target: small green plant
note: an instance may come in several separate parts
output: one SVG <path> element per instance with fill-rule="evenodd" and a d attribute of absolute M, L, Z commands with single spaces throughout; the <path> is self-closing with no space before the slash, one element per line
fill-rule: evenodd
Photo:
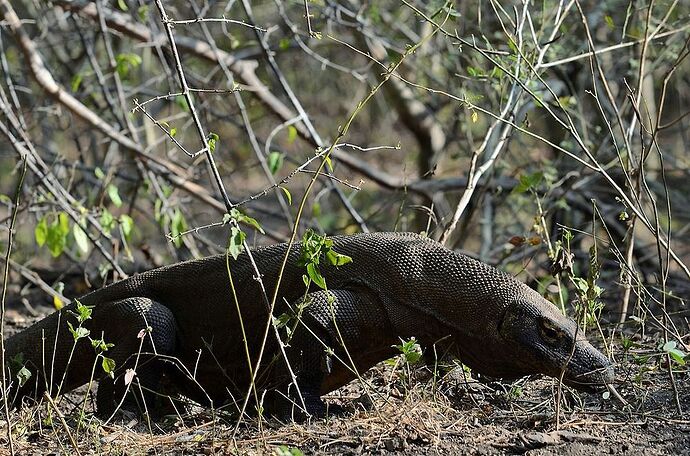
<path fill-rule="evenodd" d="M 668 341 L 661 346 L 661 350 L 665 353 L 668 354 L 672 361 L 681 366 L 685 366 L 686 362 L 685 359 L 688 355 L 683 350 L 679 349 L 676 341 Z"/>
<path fill-rule="evenodd" d="M 634 375 L 633 379 L 634 383 L 638 385 L 642 385 L 646 380 L 648 376 L 647 374 L 655 372 L 658 370 L 657 363 L 647 363 L 651 356 L 641 356 L 639 357 L 634 357 L 633 359 L 636 363 L 640 365 L 638 372 Z"/>
<path fill-rule="evenodd" d="M 621 346 L 626 353 L 630 351 L 630 349 L 634 348 L 636 344 L 634 343 L 632 339 L 628 338 L 623 335 L 621 337 Z"/>
<path fill-rule="evenodd" d="M 585 322 L 588 326 L 595 325 L 603 308 L 603 304 L 599 298 L 604 290 L 596 284 L 600 274 L 600 265 L 598 257 L 596 241 L 589 250 L 589 270 L 585 279 L 577 277 L 570 277 L 576 288 L 578 295 L 578 299 L 576 302 L 576 309 L 579 315 L 584 315 Z"/>
<path fill-rule="evenodd" d="M 512 386 L 511 384 L 510 390 L 506 393 L 506 397 L 508 401 L 512 401 L 520 398 L 523 394 L 523 390 L 521 386 L 513 384 Z"/>
<path fill-rule="evenodd" d="M 289 343 L 290 339 L 291 339 L 304 311 L 311 303 L 311 297 L 308 295 L 296 303 L 295 307 L 291 307 L 285 312 L 276 317 L 273 317 L 273 324 L 279 329 L 285 328 L 284 329 L 286 333 L 285 343 Z"/>
<path fill-rule="evenodd" d="M 417 364 L 422 357 L 423 352 L 415 337 L 412 337 L 408 340 L 401 339 L 401 344 L 392 346 L 400 352 L 407 363 L 412 364 Z"/>
<path fill-rule="evenodd" d="M 114 346 L 114 344 L 105 342 L 103 338 L 97 339 L 90 337 L 90 330 L 84 327 L 84 323 L 91 318 L 92 312 L 94 306 L 87 306 L 82 304 L 77 299 L 74 311 L 70 310 L 69 313 L 73 315 L 77 320 L 78 325 L 75 327 L 71 322 L 67 322 L 68 328 L 73 337 L 75 345 L 81 339 L 88 338 L 96 353 L 97 360 L 100 359 L 103 371 L 113 379 L 116 365 L 114 360 L 105 356 L 104 353 Z"/>
<path fill-rule="evenodd" d="M 304 297 L 296 305 L 280 315 L 273 318 L 273 324 L 279 329 L 284 328 L 287 336 L 284 342 L 288 343 L 304 311 L 311 303 L 311 298 L 307 293 L 312 282 L 322 289 L 327 290 L 327 284 L 318 266 L 324 257 L 328 265 L 337 266 L 346 264 L 352 261 L 351 257 L 337 253 L 333 249 L 333 241 L 308 229 L 303 237 L 298 265 L 306 268 L 307 272 L 303 277 L 306 288 Z M 335 300 L 335 296 L 328 292 L 328 304 L 332 306 Z"/>
<path fill-rule="evenodd" d="M 24 353 L 19 353 L 9 361 L 9 366 L 10 370 L 15 376 L 18 382 L 19 387 L 23 386 L 31 378 L 32 374 L 30 370 L 25 367 Z"/>
<path fill-rule="evenodd" d="M 299 449 L 291 446 L 281 445 L 273 450 L 273 456 L 303 456 L 304 453 Z"/>
<path fill-rule="evenodd" d="M 412 378 L 412 367 L 420 362 L 423 352 L 415 337 L 412 337 L 407 340 L 401 338 L 401 344 L 391 346 L 396 349 L 401 353 L 401 357 L 404 362 L 402 364 L 402 369 L 398 372 L 399 378 L 407 383 L 406 387 L 409 389 Z M 397 365 L 398 363 L 394 361 L 393 366 Z"/>
<path fill-rule="evenodd" d="M 325 236 L 320 235 L 312 230 L 307 230 L 302 239 L 300 254 L 298 265 L 306 268 L 307 274 L 303 276 L 304 282 L 308 289 L 312 282 L 322 289 L 327 290 L 326 282 L 319 268 L 322 258 L 330 265 L 335 266 L 341 266 L 352 262 L 352 258 L 346 255 L 335 252 L 333 248 L 333 241 Z"/>

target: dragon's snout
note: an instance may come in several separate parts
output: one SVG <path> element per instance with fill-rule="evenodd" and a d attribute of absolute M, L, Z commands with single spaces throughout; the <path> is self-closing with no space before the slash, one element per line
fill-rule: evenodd
<path fill-rule="evenodd" d="M 613 364 L 598 350 L 585 340 L 579 340 L 567 365 L 564 377 L 564 383 L 577 389 L 583 390 L 594 391 L 601 389 L 606 385 L 614 382 L 615 378 L 615 373 Z"/>

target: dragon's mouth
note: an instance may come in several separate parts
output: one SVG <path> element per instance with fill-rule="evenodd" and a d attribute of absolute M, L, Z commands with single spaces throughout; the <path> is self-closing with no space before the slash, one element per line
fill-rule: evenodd
<path fill-rule="evenodd" d="M 611 364 L 577 375 L 568 375 L 567 371 L 563 381 L 565 384 L 581 391 L 594 392 L 600 391 L 606 387 L 606 385 L 613 383 L 615 379 L 613 366 Z"/>

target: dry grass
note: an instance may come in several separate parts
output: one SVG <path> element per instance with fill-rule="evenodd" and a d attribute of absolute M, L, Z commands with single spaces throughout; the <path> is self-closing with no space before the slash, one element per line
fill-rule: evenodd
<path fill-rule="evenodd" d="M 415 454 L 482 454 L 523 453 L 546 454 L 551 451 L 579 454 L 599 453 L 664 454 L 674 453 L 690 444 L 690 417 L 678 414 L 666 370 L 622 360 L 618 370 L 626 380 L 619 388 L 629 404 L 625 408 L 614 399 L 604 399 L 601 394 L 581 394 L 567 389 L 561 407 L 560 429 L 555 429 L 555 385 L 552 379 L 523 380 L 513 383 L 481 383 L 468 379 L 458 368 L 435 383 L 426 368 L 417 369 L 414 380 L 402 379 L 400 367 L 382 364 L 368 373 L 367 378 L 374 388 L 370 396 L 355 382 L 328 397 L 329 403 L 343 406 L 345 414 L 303 424 L 254 419 L 243 423 L 233 437 L 234 421 L 212 417 L 206 410 L 198 410 L 182 419 L 164 420 L 149 427 L 137 418 L 106 426 L 89 414 L 85 426 L 76 436 L 81 454 L 301 454 L 381 454 L 392 453 Z M 63 427 L 53 414 L 53 426 L 47 425 L 47 407 L 43 405 L 14 412 L 15 446 L 18 454 L 75 453 Z M 77 392 L 61 401 L 68 425 L 75 432 L 79 407 L 74 406 L 82 396 Z M 690 376 L 684 371 L 676 371 L 683 408 L 690 409 Z"/>

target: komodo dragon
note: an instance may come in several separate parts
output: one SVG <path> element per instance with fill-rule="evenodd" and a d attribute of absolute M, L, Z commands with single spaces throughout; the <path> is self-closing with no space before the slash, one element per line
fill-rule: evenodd
<path fill-rule="evenodd" d="M 286 349 L 308 414 L 322 415 L 326 410 L 320 396 L 340 387 L 379 362 L 395 355 L 401 338 L 415 336 L 421 345 L 454 355 L 477 372 L 493 377 L 514 378 L 538 373 L 558 377 L 565 367 L 564 383 L 583 389 L 612 382 L 613 369 L 609 361 L 583 338 L 576 325 L 531 288 L 500 271 L 464 255 L 450 251 L 437 242 L 414 234 L 379 233 L 332 237 L 334 251 L 352 257 L 352 262 L 338 267 L 320 264 L 329 292 L 311 286 L 305 298 L 304 267 L 298 265 L 300 244 L 293 245 L 283 274 L 274 315 L 281 315 L 302 301 L 308 303 Z M 242 330 L 229 282 L 224 254 L 150 270 L 88 294 L 79 300 L 83 305 L 94 306 L 92 318 L 84 323 L 93 336 L 115 344 L 106 354 L 117 362 L 116 380 L 101 379 L 96 406 L 107 414 L 113 410 L 124 392 L 124 371 L 136 365 L 136 375 L 144 389 L 157 390 L 164 375 L 167 388 L 201 403 L 223 404 L 246 394 L 250 378 Z M 55 390 L 62 379 L 74 341 L 65 322 L 75 323 L 73 303 L 5 341 L 7 360 L 21 353 L 33 376 L 23 387 L 9 390 L 14 398 Z M 246 252 L 230 263 L 252 363 L 256 362 L 268 319 L 267 306 Z M 258 387 L 294 391 L 275 339 L 269 337 L 257 379 Z M 60 391 L 65 393 L 89 381 L 96 358 L 90 342 L 83 338 L 77 344 Z M 253 256 L 270 296 L 288 245 L 279 244 L 253 250 Z M 148 326 L 150 336 L 140 337 Z"/>

